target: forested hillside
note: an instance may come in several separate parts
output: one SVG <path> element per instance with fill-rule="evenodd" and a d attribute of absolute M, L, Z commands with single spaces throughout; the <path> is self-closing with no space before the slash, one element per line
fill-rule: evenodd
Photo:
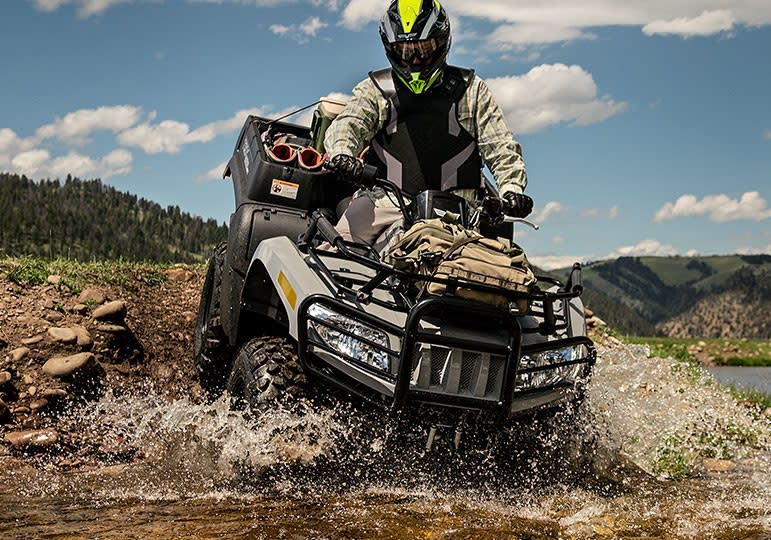
<path fill-rule="evenodd" d="M 0 173 L 0 255 L 21 256 L 29 255 L 53 259 L 59 257 L 82 260 L 123 258 L 129 260 L 161 262 L 194 262 L 203 260 L 215 244 L 227 238 L 227 227 L 212 219 L 204 220 L 181 211 L 177 205 L 163 208 L 158 204 L 103 184 L 100 180 L 83 181 L 69 176 L 63 181 L 34 181 L 23 176 Z"/>
<path fill-rule="evenodd" d="M 673 337 L 737 337 L 771 339 L 771 324 L 767 315 L 771 310 L 771 255 L 728 255 L 695 257 L 627 257 L 593 263 L 585 267 L 584 282 L 587 290 L 585 299 L 598 315 L 613 327 L 630 334 L 649 335 L 657 331 Z"/>

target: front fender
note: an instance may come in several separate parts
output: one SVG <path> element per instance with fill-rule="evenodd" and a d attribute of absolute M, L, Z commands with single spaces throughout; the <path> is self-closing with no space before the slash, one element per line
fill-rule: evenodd
<path fill-rule="evenodd" d="M 258 307 L 271 318 L 273 313 L 277 315 L 282 308 L 287 318 L 289 335 L 296 340 L 298 336 L 298 323 L 297 310 L 303 299 L 313 294 L 331 294 L 320 278 L 306 263 L 305 257 L 288 237 L 283 236 L 263 240 L 256 249 L 251 260 L 244 285 L 241 304 L 243 309 L 252 309 Z"/>

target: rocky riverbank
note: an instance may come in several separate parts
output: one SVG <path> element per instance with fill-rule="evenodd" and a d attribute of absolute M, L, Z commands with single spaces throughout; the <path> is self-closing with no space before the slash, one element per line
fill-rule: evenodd
<path fill-rule="evenodd" d="M 85 432 L 74 427 L 79 408 L 109 392 L 117 395 L 146 392 L 150 387 L 170 400 L 183 396 L 200 400 L 201 390 L 194 378 L 191 351 L 198 300 L 204 269 L 197 266 L 159 267 L 135 265 L 118 268 L 116 274 L 106 278 L 88 270 L 79 268 L 82 287 L 73 285 L 73 278 L 49 273 L 40 285 L 0 276 L 0 454 L 64 468 L 79 468 L 140 459 L 120 438 L 99 426 Z"/>

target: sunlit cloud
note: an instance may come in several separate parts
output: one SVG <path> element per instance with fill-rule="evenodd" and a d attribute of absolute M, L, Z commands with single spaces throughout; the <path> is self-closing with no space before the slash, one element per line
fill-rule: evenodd
<path fill-rule="evenodd" d="M 555 201 L 551 201 L 546 203 L 543 209 L 536 210 L 533 214 L 533 219 L 540 223 L 547 221 L 550 217 L 563 214 L 567 212 L 567 208 L 559 202 Z"/>
<path fill-rule="evenodd" d="M 655 239 L 646 239 L 634 245 L 619 247 L 605 257 L 603 259 L 613 259 L 624 256 L 673 256 L 678 254 L 677 250 L 671 245 L 663 243 Z"/>
<path fill-rule="evenodd" d="M 223 161 L 208 171 L 204 173 L 195 176 L 194 181 L 199 184 L 217 180 L 222 180 L 224 172 L 227 166 L 228 161 Z"/>
<path fill-rule="evenodd" d="M 716 223 L 743 220 L 760 221 L 771 218 L 771 209 L 767 208 L 767 203 L 757 191 L 745 192 L 739 199 L 734 199 L 724 194 L 710 195 L 700 199 L 693 195 L 688 194 L 680 197 L 674 203 L 668 202 L 657 211 L 654 216 L 654 222 L 659 223 L 681 217 L 708 216 L 710 220 Z"/>
<path fill-rule="evenodd" d="M 546 255 L 542 256 L 534 255 L 528 255 L 528 260 L 534 265 L 541 269 L 548 271 L 564 268 L 570 268 L 577 262 L 583 264 L 588 262 L 594 258 L 582 255 Z"/>
<path fill-rule="evenodd" d="M 269 28 L 272 33 L 284 37 L 288 37 L 302 44 L 308 43 L 312 37 L 316 37 L 319 30 L 329 26 L 327 23 L 321 21 L 320 17 L 310 17 L 301 23 L 288 25 L 276 24 L 270 26 Z"/>
<path fill-rule="evenodd" d="M 716 10 L 714 11 L 705 11 L 695 17 L 679 17 L 669 20 L 660 20 L 654 21 L 644 26 L 642 30 L 647 35 L 662 34 L 679 35 L 684 37 L 701 36 L 707 36 L 731 30 L 734 26 L 736 21 L 730 10 Z"/>
<path fill-rule="evenodd" d="M 540 131 L 549 126 L 565 122 L 575 125 L 587 125 L 600 122 L 627 109 L 625 102 L 617 102 L 606 96 L 599 96 L 597 86 L 592 76 L 581 67 L 576 65 L 553 64 L 537 66 L 524 75 L 493 78 L 486 81 L 507 119 L 510 129 L 518 134 L 530 133 Z"/>

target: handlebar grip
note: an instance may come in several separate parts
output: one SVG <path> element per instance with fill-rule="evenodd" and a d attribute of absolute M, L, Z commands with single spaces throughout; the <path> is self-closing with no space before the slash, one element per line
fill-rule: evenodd
<path fill-rule="evenodd" d="M 568 290 L 571 292 L 578 292 L 579 294 L 583 291 L 582 268 L 580 263 L 575 263 L 571 271 L 568 281 Z"/>
<path fill-rule="evenodd" d="M 361 183 L 367 185 L 371 185 L 375 183 L 378 179 L 378 167 L 365 163 L 364 162 L 360 179 Z"/>
<path fill-rule="evenodd" d="M 326 216 L 320 215 L 317 224 L 318 231 L 320 232 L 331 245 L 335 246 L 338 241 L 343 239 L 342 237 Z"/>

